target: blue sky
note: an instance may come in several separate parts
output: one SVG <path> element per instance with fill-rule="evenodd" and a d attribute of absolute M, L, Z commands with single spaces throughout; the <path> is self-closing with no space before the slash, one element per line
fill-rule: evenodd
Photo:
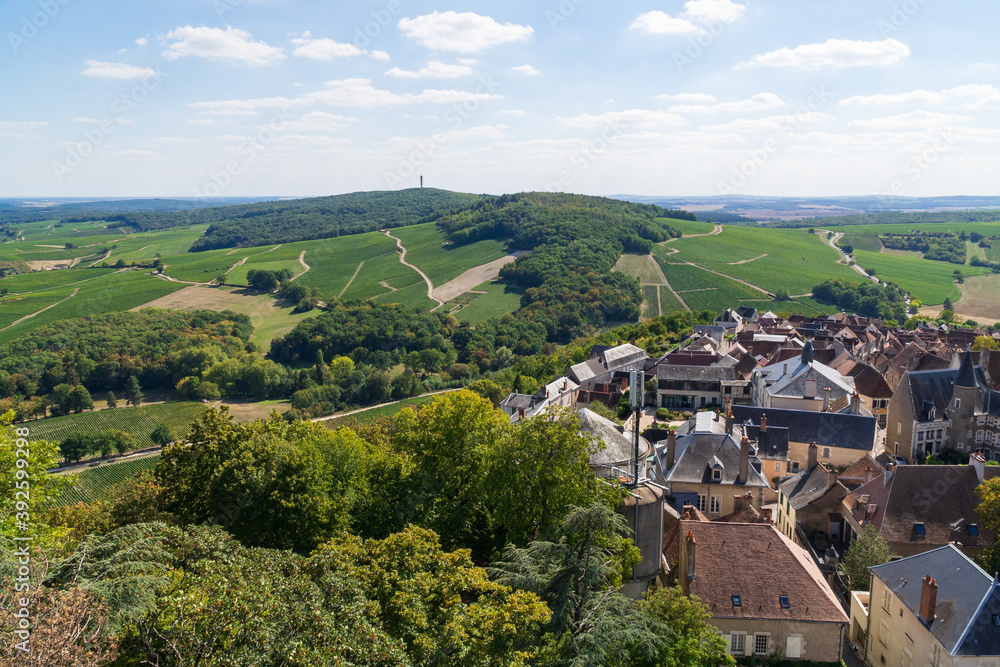
<path fill-rule="evenodd" d="M 1000 56 L 993 33 L 1000 17 L 1000 3 L 978 0 L 674 0 L 668 1 L 546 0 L 487 2 L 400 0 L 7 0 L 0 4 L 0 84 L 5 93 L 0 112 L 0 197 L 195 196 L 308 196 L 417 186 L 421 174 L 429 186 L 472 192 L 552 190 L 593 194 L 694 195 L 997 195 L 995 174 L 1000 172 Z"/>

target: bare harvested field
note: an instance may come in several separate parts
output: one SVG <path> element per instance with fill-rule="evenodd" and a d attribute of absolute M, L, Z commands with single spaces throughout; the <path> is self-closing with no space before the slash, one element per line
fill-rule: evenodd
<path fill-rule="evenodd" d="M 983 323 L 991 324 L 1000 321 L 1000 275 L 993 274 L 969 278 L 961 285 L 962 297 L 955 305 L 957 316 L 966 319 L 973 319 Z"/>
<path fill-rule="evenodd" d="M 433 297 L 443 302 L 448 302 L 486 282 L 492 281 L 499 276 L 500 270 L 503 266 L 516 260 L 517 256 L 523 253 L 516 253 L 473 268 L 466 271 L 456 278 L 433 290 Z"/>

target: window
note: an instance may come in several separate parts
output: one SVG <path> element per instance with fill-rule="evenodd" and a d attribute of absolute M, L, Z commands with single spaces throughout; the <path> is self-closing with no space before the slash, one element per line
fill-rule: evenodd
<path fill-rule="evenodd" d="M 961 407 L 961 399 L 959 398 L 955 398 L 954 401 L 954 408 L 956 409 L 960 409 Z"/>
<path fill-rule="evenodd" d="M 742 600 L 740 594 L 733 594 L 732 597 L 733 608 L 742 608 Z"/>
<path fill-rule="evenodd" d="M 732 633 L 730 641 L 730 652 L 734 655 L 744 655 L 745 651 L 745 643 L 746 633 Z"/>
<path fill-rule="evenodd" d="M 887 622 L 883 620 L 880 623 L 879 637 L 879 641 L 885 646 L 887 646 L 889 633 L 889 628 Z"/>
<path fill-rule="evenodd" d="M 918 442 L 920 442 L 924 440 L 924 435 L 925 435 L 923 431 L 919 431 L 921 432 L 918 432 L 917 437 Z"/>
<path fill-rule="evenodd" d="M 968 531 L 971 537 L 978 537 L 979 535 L 978 524 L 968 524 Z"/>
<path fill-rule="evenodd" d="M 986 420 L 985 415 L 979 415 L 977 418 L 977 424 L 981 426 L 984 425 Z"/>
<path fill-rule="evenodd" d="M 823 458 L 828 459 L 831 457 L 831 448 L 827 447 L 826 446 L 823 450 Z"/>
<path fill-rule="evenodd" d="M 707 496 L 699 494 L 697 502 L 697 509 L 704 513 L 706 510 Z"/>
<path fill-rule="evenodd" d="M 754 653 L 757 655 L 767 655 L 769 646 L 769 634 L 759 633 L 754 635 Z"/>
<path fill-rule="evenodd" d="M 912 656 L 909 650 L 904 648 L 902 652 L 901 662 L 900 663 L 901 667 L 913 667 Z"/>
<path fill-rule="evenodd" d="M 914 529 L 915 533 L 919 536 L 926 536 L 926 530 L 925 525 L 921 522 L 914 522 Z"/>
<path fill-rule="evenodd" d="M 790 467 L 790 472 L 798 474 L 800 467 L 800 463 L 797 461 L 793 461 L 789 463 Z"/>
<path fill-rule="evenodd" d="M 981 444 L 983 443 L 984 435 L 984 431 L 982 430 L 977 430 L 976 433 L 975 438 L 976 444 Z"/>
<path fill-rule="evenodd" d="M 781 470 L 781 465 L 780 461 L 775 461 L 774 464 L 774 471 L 776 472 L 780 472 Z"/>
<path fill-rule="evenodd" d="M 891 593 L 889 589 L 883 589 L 882 594 L 882 607 L 887 613 L 891 611 Z"/>
<path fill-rule="evenodd" d="M 713 481 L 717 481 L 717 482 L 722 480 L 722 471 L 718 469 L 714 469 L 712 472 L 712 477 Z"/>
<path fill-rule="evenodd" d="M 784 658 L 797 659 L 802 658 L 802 649 L 803 637 L 800 635 L 789 635 L 786 637 Z"/>
<path fill-rule="evenodd" d="M 1000 627 L 1000 615 L 993 615 L 992 619 L 995 626 Z"/>
<path fill-rule="evenodd" d="M 897 435 L 901 435 L 902 429 L 902 422 L 900 421 L 898 422 L 897 423 Z"/>
<path fill-rule="evenodd" d="M 935 642 L 932 648 L 932 654 L 930 664 L 931 662 L 932 667 L 939 667 L 941 664 L 941 646 Z"/>
<path fill-rule="evenodd" d="M 779 596 L 779 601 L 781 609 L 786 610 L 790 609 L 790 601 L 788 596 L 781 595 L 783 596 Z"/>
<path fill-rule="evenodd" d="M 710 514 L 719 514 L 721 509 L 721 496 L 711 496 L 710 501 Z"/>

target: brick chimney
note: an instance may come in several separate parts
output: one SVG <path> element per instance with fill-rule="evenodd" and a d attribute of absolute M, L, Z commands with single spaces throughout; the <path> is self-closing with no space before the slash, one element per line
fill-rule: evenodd
<path fill-rule="evenodd" d="M 985 457 L 981 454 L 977 452 L 970 455 L 970 460 L 969 464 L 976 472 L 980 484 L 983 482 L 985 473 Z"/>
<path fill-rule="evenodd" d="M 874 477 L 874 472 L 870 464 L 866 468 L 865 475 L 864 480 L 865 478 L 865 484 L 871 482 Z"/>
<path fill-rule="evenodd" d="M 851 398 L 850 407 L 851 414 L 858 415 L 860 414 L 860 397 L 857 391 L 853 391 Z"/>
<path fill-rule="evenodd" d="M 931 623 L 934 619 L 938 587 L 935 579 L 927 575 L 922 581 L 922 586 L 920 602 L 920 617 L 924 623 Z"/>
<path fill-rule="evenodd" d="M 747 509 L 751 507 L 753 503 L 753 498 L 752 493 L 748 492 L 746 494 L 734 496 L 734 512 L 739 512 Z"/>
<path fill-rule="evenodd" d="M 725 423 L 726 433 L 732 435 L 733 431 L 734 421 L 734 417 L 733 413 L 730 408 L 726 413 Z"/>
<path fill-rule="evenodd" d="M 692 531 L 689 530 L 679 550 L 679 577 L 684 595 L 690 595 L 690 582 L 695 577 L 696 555 L 696 541 Z"/>
<path fill-rule="evenodd" d="M 832 463 L 824 467 L 826 467 L 828 475 L 828 483 L 827 488 L 830 489 L 837 485 L 839 476 L 835 468 Z"/>
<path fill-rule="evenodd" d="M 748 481 L 749 465 L 750 443 L 749 438 L 745 437 L 741 440 L 740 451 L 739 475 L 738 480 L 741 483 L 745 483 Z"/>
<path fill-rule="evenodd" d="M 895 468 L 896 467 L 894 463 L 889 463 L 887 469 L 883 477 L 884 486 L 888 486 L 894 474 Z"/>
<path fill-rule="evenodd" d="M 806 470 L 811 470 L 817 466 L 818 462 L 818 445 L 814 442 L 809 445 L 807 463 Z"/>
<path fill-rule="evenodd" d="M 824 412 L 828 412 L 830 407 L 830 402 L 831 394 L 832 390 L 830 386 L 826 386 L 824 390 L 824 398 L 822 410 Z"/>
<path fill-rule="evenodd" d="M 764 414 L 761 418 L 760 432 L 766 432 L 767 430 L 767 421 L 766 414 Z"/>
<path fill-rule="evenodd" d="M 671 429 L 668 434 L 666 456 L 666 467 L 668 470 L 673 467 L 676 459 L 676 434 L 675 430 Z"/>

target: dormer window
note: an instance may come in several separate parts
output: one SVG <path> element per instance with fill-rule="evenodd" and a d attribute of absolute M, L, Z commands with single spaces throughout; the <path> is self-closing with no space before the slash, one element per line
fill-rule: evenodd
<path fill-rule="evenodd" d="M 954 408 L 956 409 L 960 409 L 961 407 L 961 399 L 959 398 L 955 398 L 954 401 Z"/>
<path fill-rule="evenodd" d="M 712 472 L 712 480 L 716 482 L 722 482 L 722 471 L 719 469 L 714 469 Z"/>
<path fill-rule="evenodd" d="M 936 407 L 931 407 L 929 413 L 929 419 L 931 420 L 935 420 L 936 418 Z"/>

